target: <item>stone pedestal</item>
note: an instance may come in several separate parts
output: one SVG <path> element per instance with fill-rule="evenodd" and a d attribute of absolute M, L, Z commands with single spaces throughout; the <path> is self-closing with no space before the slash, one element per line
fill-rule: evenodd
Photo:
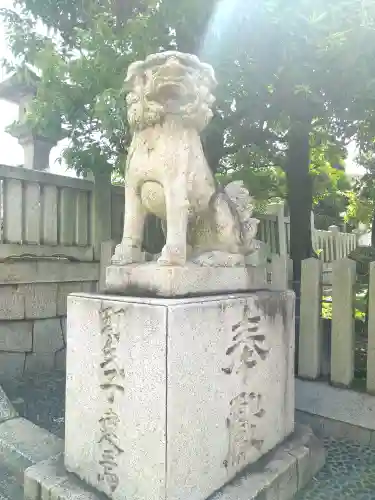
<path fill-rule="evenodd" d="M 228 482 L 247 465 L 255 462 L 291 434 L 294 428 L 294 297 L 292 293 L 263 291 L 247 294 L 179 299 L 161 299 L 75 294 L 68 297 L 66 423 L 65 468 L 114 500 L 203 500 Z"/>
<path fill-rule="evenodd" d="M 129 294 L 140 294 L 165 297 L 181 297 L 195 295 L 205 295 L 223 293 L 233 293 L 261 289 L 267 287 L 266 265 L 258 266 L 218 267 L 202 266 L 189 262 L 182 266 L 163 266 L 154 261 L 145 263 L 121 266 L 115 265 L 108 266 L 106 270 L 106 291 L 112 293 Z"/>

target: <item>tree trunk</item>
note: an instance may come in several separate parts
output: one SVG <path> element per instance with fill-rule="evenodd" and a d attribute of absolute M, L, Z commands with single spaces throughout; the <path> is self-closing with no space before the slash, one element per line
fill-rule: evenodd
<path fill-rule="evenodd" d="M 375 247 L 375 210 L 374 210 L 372 215 L 372 219 L 371 236 L 371 246 L 374 247 Z"/>
<path fill-rule="evenodd" d="M 288 142 L 289 146 L 285 171 L 286 171 L 288 197 L 287 197 L 290 215 L 290 256 L 293 261 L 293 282 L 300 282 L 301 276 L 301 261 L 313 255 L 311 237 L 311 213 L 313 201 L 312 184 L 312 179 L 309 173 L 310 155 L 309 135 L 310 131 L 310 121 L 297 121 L 290 127 Z"/>
<path fill-rule="evenodd" d="M 298 373 L 299 326 L 300 308 L 301 264 L 303 260 L 313 255 L 311 237 L 311 214 L 313 198 L 312 195 L 312 179 L 309 173 L 310 153 L 309 135 L 311 122 L 298 120 L 293 122 L 289 131 L 288 143 L 289 147 L 287 157 L 286 167 L 287 189 L 288 193 L 287 198 L 289 207 L 290 221 L 290 257 L 293 262 L 293 288 L 296 295 L 295 314 L 296 320 L 295 325 L 296 329 L 295 346 L 296 344 L 295 357 L 295 369 Z"/>

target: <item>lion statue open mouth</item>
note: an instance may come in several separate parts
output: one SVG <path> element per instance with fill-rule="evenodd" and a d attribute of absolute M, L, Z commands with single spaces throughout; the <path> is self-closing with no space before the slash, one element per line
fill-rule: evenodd
<path fill-rule="evenodd" d="M 185 265 L 188 260 L 201 265 L 223 266 L 244 265 L 244 256 L 252 252 L 258 221 L 252 217 L 251 197 L 241 182 L 232 182 L 223 189 L 219 189 L 206 160 L 199 135 L 212 118 L 211 107 L 215 99 L 212 93 L 217 84 L 212 67 L 201 62 L 193 55 L 170 51 L 150 56 L 129 66 L 126 82 L 130 90 L 126 98 L 128 119 L 133 135 L 127 158 L 125 181 L 125 210 L 123 239 L 116 249 L 111 263 L 121 265 L 142 262 L 142 239 L 145 216 L 149 211 L 165 221 L 166 233 L 166 242 L 158 262 L 164 265 Z"/>

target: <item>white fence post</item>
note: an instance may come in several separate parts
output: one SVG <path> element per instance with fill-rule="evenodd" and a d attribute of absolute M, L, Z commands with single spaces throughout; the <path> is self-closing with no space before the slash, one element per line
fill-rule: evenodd
<path fill-rule="evenodd" d="M 299 350 L 298 355 L 298 375 L 305 378 L 316 379 L 320 374 L 322 351 L 321 308 L 322 286 L 322 262 L 318 259 L 310 258 L 302 261 L 301 294 L 300 317 Z"/>
<path fill-rule="evenodd" d="M 341 259 L 342 258 L 346 257 L 346 255 L 343 255 L 341 251 L 340 250 L 341 241 L 340 240 L 340 232 L 338 226 L 334 225 L 331 225 L 327 230 L 333 234 L 329 237 L 332 243 L 332 256 L 331 254 L 332 261 Z"/>
<path fill-rule="evenodd" d="M 354 303 L 354 286 L 356 278 L 356 262 L 346 258 L 332 263 L 332 318 L 331 381 L 333 384 L 349 386 L 354 378 L 354 355 L 355 343 L 353 309 Z"/>
<path fill-rule="evenodd" d="M 315 228 L 315 215 L 313 211 L 311 211 L 310 216 L 310 220 L 311 230 L 312 232 Z"/>
<path fill-rule="evenodd" d="M 375 262 L 371 262 L 369 272 L 369 288 L 368 293 L 369 297 L 368 310 L 368 341 L 367 364 L 367 391 L 370 393 L 375 394 Z"/>
<path fill-rule="evenodd" d="M 287 256 L 288 252 L 287 247 L 288 249 L 287 242 L 287 233 L 285 225 L 284 204 L 282 204 L 279 208 L 277 214 L 277 226 L 279 249 L 278 247 L 279 255 L 282 256 Z"/>

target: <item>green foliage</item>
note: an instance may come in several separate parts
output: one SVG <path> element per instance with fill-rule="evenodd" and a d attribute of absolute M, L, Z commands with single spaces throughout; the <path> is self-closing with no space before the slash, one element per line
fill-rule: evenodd
<path fill-rule="evenodd" d="M 81 172 L 112 169 L 121 177 L 130 137 L 126 121 L 123 84 L 128 65 L 152 52 L 173 48 L 194 53 L 215 67 L 219 83 L 214 118 L 202 138 L 208 161 L 220 180 L 242 178 L 261 206 L 269 199 L 288 198 L 291 209 L 294 257 L 298 260 L 306 256 L 310 243 L 307 229 L 311 208 L 314 203 L 321 228 L 340 221 L 349 203 L 348 218 L 354 204 L 344 174 L 332 168 L 344 159 L 346 142 L 356 139 L 362 151 L 370 151 L 375 130 L 375 3 L 358 0 L 226 0 L 129 0 L 125 2 L 120 0 L 16 0 L 16 12 L 2 10 L 14 59 L 7 62 L 10 68 L 28 62 L 42 79 L 29 118 L 40 132 L 50 130 L 60 122 L 71 139 L 64 156 L 70 166 Z M 295 243 L 298 239 L 303 240 L 297 251 Z"/>
<path fill-rule="evenodd" d="M 128 65 L 135 60 L 143 58 L 151 52 L 172 48 L 179 44 L 187 50 L 194 48 L 201 34 L 213 3 L 209 0 L 202 7 L 198 22 L 193 23 L 193 15 L 196 11 L 198 2 L 180 1 L 179 6 L 184 13 L 182 20 L 171 1 L 157 2 L 153 0 L 138 2 L 115 2 L 111 1 L 61 2 L 53 0 L 17 0 L 18 13 L 2 10 L 7 27 L 8 41 L 14 55 L 13 67 L 26 62 L 35 69 L 40 78 L 37 96 L 30 110 L 30 118 L 35 129 L 46 134 L 57 120 L 70 137 L 70 143 L 64 153 L 64 160 L 78 172 L 114 169 L 121 174 L 130 138 L 126 118 L 123 85 Z M 40 22 L 51 31 L 48 37 L 40 34 Z"/>
<path fill-rule="evenodd" d="M 372 149 L 367 149 L 367 151 L 360 154 L 358 159 L 358 163 L 365 168 L 365 172 L 363 176 L 355 182 L 353 191 L 348 196 L 349 201 L 346 219 L 353 224 L 360 222 L 373 227 L 373 235 L 374 233 L 375 205 L 375 151 Z M 374 241 L 371 242 L 374 246 Z"/>

